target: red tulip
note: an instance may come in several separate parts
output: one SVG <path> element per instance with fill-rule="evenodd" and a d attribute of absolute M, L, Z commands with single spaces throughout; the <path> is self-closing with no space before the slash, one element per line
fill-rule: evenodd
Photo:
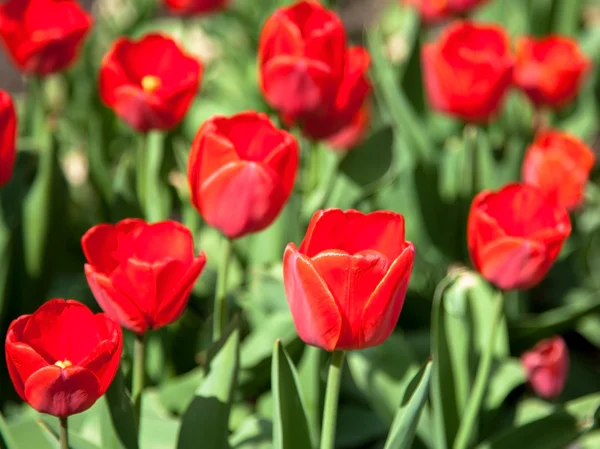
<path fill-rule="evenodd" d="M 526 37 L 519 40 L 516 47 L 516 61 L 514 71 L 514 82 L 530 99 L 537 106 L 545 106 L 553 108 L 559 108 L 570 102 L 577 94 L 584 78 L 591 68 L 591 62 L 581 51 L 576 41 L 567 37 L 557 36 L 549 36 L 538 40 L 534 38 Z"/>
<path fill-rule="evenodd" d="M 292 243 L 287 246 L 284 256 L 284 283 L 287 298 L 299 337 L 308 344 L 320 347 L 328 351 L 366 348 L 381 344 L 390 336 L 397 322 L 403 305 L 414 260 L 414 247 L 412 243 L 405 241 L 403 216 L 392 212 L 382 211 L 366 214 L 353 210 L 330 209 L 316 212 L 310 223 L 305 237 L 299 249 Z"/>
<path fill-rule="evenodd" d="M 298 166 L 298 147 L 293 135 L 274 127 L 266 115 L 253 112 L 245 112 L 229 118 L 218 116 L 206 121 L 199 130 L 192 145 L 188 166 L 188 177 L 193 203 L 208 224 L 218 229 L 229 238 L 235 238 L 264 229 L 271 224 L 280 212 L 292 192 Z"/>
<path fill-rule="evenodd" d="M 225 7 L 230 0 L 164 0 L 165 6 L 172 12 L 176 14 L 203 14 L 216 11 Z"/>
<path fill-rule="evenodd" d="M 424 45 L 422 56 L 425 89 L 432 107 L 437 110 L 471 122 L 487 121 L 498 112 L 506 92 L 511 83 L 513 59 L 510 53 L 510 45 L 508 36 L 502 28 L 492 25 L 486 25 L 457 21 L 444 31 L 437 42 Z"/>
<path fill-rule="evenodd" d="M 468 221 L 468 242 L 471 259 L 476 269 L 489 281 L 504 290 L 531 288 L 541 282 L 558 256 L 564 242 L 571 233 L 571 224 L 566 210 L 549 202 L 540 190 L 532 186 L 517 184 L 509 184 L 497 192 L 483 191 L 476 196 L 472 203 Z"/>
<path fill-rule="evenodd" d="M 349 125 L 339 131 L 327 139 L 327 142 L 332 149 L 336 151 L 343 152 L 351 149 L 362 142 L 366 134 L 370 121 L 370 113 L 369 108 L 366 104 L 359 111 L 352 120 Z"/>
<path fill-rule="evenodd" d="M 595 162 L 595 156 L 591 149 L 574 136 L 561 132 L 548 130 L 540 133 L 533 144 L 527 149 L 522 169 L 522 179 L 524 183 L 536 186 L 542 191 L 551 202 L 569 210 L 577 208 L 583 200 L 585 186 Z"/>
<path fill-rule="evenodd" d="M 158 34 L 149 34 L 134 42 L 126 38 L 118 39 L 103 59 L 100 72 L 99 85 L 100 94 L 104 103 L 113 109 L 117 115 L 136 131 L 147 132 L 154 129 L 167 130 L 176 126 L 183 118 L 197 93 L 201 77 L 202 65 L 194 58 L 185 54 L 175 41 L 168 37 Z"/>
<path fill-rule="evenodd" d="M 29 74 L 46 75 L 66 69 L 76 58 L 84 39 L 92 25 L 92 18 L 74 0 L 9 0 L 0 5 L 0 35 L 8 52 L 19 70 Z"/>
<path fill-rule="evenodd" d="M 119 365 L 122 348 L 122 335 L 118 324 L 104 314 L 94 315 L 85 305 L 73 300 L 54 299 L 44 304 L 33 314 L 22 316 L 12 322 L 8 330 L 5 345 L 5 353 L 9 373 L 15 389 L 21 398 L 37 411 L 60 417 L 67 417 L 87 410 L 106 392 L 114 377 Z"/>
<path fill-rule="evenodd" d="M 0 89 L 0 188 L 8 182 L 12 176 L 13 168 L 16 157 L 16 138 L 17 120 L 14 106 L 11 97 L 4 91 Z"/>
<path fill-rule="evenodd" d="M 192 235 L 186 227 L 176 222 L 166 221 L 154 224 L 148 224 L 138 219 L 126 219 L 115 225 L 101 224 L 90 229 L 82 238 L 83 250 L 87 260 L 85 271 L 89 285 L 97 301 L 104 311 L 126 328 L 137 334 L 143 334 L 149 329 L 154 330 L 171 323 L 178 319 L 184 311 L 193 287 L 206 262 L 206 257 L 203 251 L 195 258 Z"/>
<path fill-rule="evenodd" d="M 453 16 L 466 13 L 480 4 L 481 4 L 488 0 L 404 0 L 405 4 L 410 5 L 418 9 L 422 19 L 426 22 L 431 23 L 450 18 Z"/>
<path fill-rule="evenodd" d="M 278 9 L 266 22 L 262 30 L 259 47 L 259 58 L 261 87 L 268 102 L 283 115 L 293 120 L 307 114 L 313 114 L 335 103 L 338 87 L 344 75 L 346 59 L 346 38 L 344 26 L 338 16 L 333 12 L 328 10 L 316 1 L 303 0 L 291 6 Z"/>
<path fill-rule="evenodd" d="M 549 339 L 539 342 L 532 350 L 525 353 L 521 356 L 521 364 L 527 375 L 528 381 L 536 394 L 544 398 L 551 399 L 559 396 L 563 389 L 567 378 L 569 367 L 569 356 L 567 347 L 565 342 L 560 336 L 556 336 Z"/>

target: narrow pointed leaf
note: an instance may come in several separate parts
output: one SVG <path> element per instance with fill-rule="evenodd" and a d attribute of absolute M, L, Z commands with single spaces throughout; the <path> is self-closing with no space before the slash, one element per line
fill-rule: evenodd
<path fill-rule="evenodd" d="M 106 393 L 106 398 L 109 410 L 111 421 L 115 432 L 122 445 L 128 449 L 138 449 L 137 425 L 131 401 L 125 389 L 124 379 L 120 369 L 119 369 L 114 379 Z"/>

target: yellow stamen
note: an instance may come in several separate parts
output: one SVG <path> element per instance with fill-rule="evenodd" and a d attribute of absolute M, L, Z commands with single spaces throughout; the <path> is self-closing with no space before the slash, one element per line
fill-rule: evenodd
<path fill-rule="evenodd" d="M 63 360 L 65 361 L 57 361 L 56 360 L 55 365 L 63 369 L 67 368 L 72 366 L 72 362 L 67 359 Z"/>
<path fill-rule="evenodd" d="M 147 75 L 142 78 L 141 83 L 142 86 L 145 91 L 150 93 L 154 92 L 160 88 L 162 83 L 161 82 L 160 78 L 157 77 L 152 75 Z"/>

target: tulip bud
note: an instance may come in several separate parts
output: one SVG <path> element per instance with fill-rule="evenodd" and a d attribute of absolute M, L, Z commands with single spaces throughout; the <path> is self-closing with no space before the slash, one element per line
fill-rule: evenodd
<path fill-rule="evenodd" d="M 560 336 L 556 336 L 549 339 L 539 342 L 532 350 L 525 353 L 521 356 L 521 363 L 527 375 L 528 380 L 532 388 L 537 395 L 547 399 L 551 399 L 559 396 L 563 389 L 567 378 L 569 366 L 569 356 L 567 347 L 565 342 Z"/>

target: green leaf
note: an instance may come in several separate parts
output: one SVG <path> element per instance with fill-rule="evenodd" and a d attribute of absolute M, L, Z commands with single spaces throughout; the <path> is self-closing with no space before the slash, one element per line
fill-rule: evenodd
<path fill-rule="evenodd" d="M 485 398 L 483 407 L 487 410 L 493 410 L 500 407 L 510 392 L 511 392 L 517 387 L 525 383 L 526 381 L 525 373 L 518 359 L 511 358 L 503 361 L 500 365 L 496 366 L 489 381 L 488 390 Z"/>
<path fill-rule="evenodd" d="M 16 442 L 15 437 L 14 437 L 5 420 L 0 412 L 0 434 L 1 438 L 4 443 L 6 449 L 20 449 Z"/>
<path fill-rule="evenodd" d="M 375 413 L 367 408 L 355 406 L 343 406 L 339 408 L 339 412 L 336 436 L 336 448 L 346 448 L 350 449 L 358 447 L 364 447 L 369 443 L 383 438 L 388 431 L 388 427 L 384 421 Z"/>
<path fill-rule="evenodd" d="M 229 418 L 234 391 L 237 383 L 237 375 L 239 367 L 239 351 L 240 333 L 236 322 L 220 342 L 222 346 L 210 364 L 210 368 L 204 380 L 197 390 L 194 398 L 182 417 L 181 426 L 178 439 L 177 449 L 197 449 L 200 438 L 203 446 L 213 449 L 228 449 Z"/>
<path fill-rule="evenodd" d="M 138 449 L 138 444 L 137 425 L 131 401 L 125 389 L 124 378 L 120 368 L 105 395 L 109 410 L 112 424 L 117 436 L 124 447 L 128 449 Z"/>
<path fill-rule="evenodd" d="M 309 429 L 306 410 L 300 389 L 296 370 L 279 339 L 274 345 L 271 374 L 274 410 L 273 419 L 273 439 L 275 449 L 306 449 L 313 446 Z"/>
<path fill-rule="evenodd" d="M 249 416 L 240 426 L 230 439 L 230 444 L 233 449 L 273 449 L 272 436 L 272 426 L 271 422 L 263 419 L 260 419 L 255 416 Z"/>
<path fill-rule="evenodd" d="M 361 186 L 367 186 L 381 180 L 389 171 L 392 165 L 393 155 L 394 133 L 390 127 L 385 127 L 374 132 L 363 142 L 351 151 L 347 152 L 340 164 L 340 171 L 350 178 L 353 181 Z"/>
<path fill-rule="evenodd" d="M 205 371 L 204 367 L 198 367 L 178 377 L 168 380 L 161 384 L 158 390 L 158 397 L 163 405 L 170 410 L 179 414 L 183 414 L 190 404 L 193 399 L 195 393 L 205 377 Z"/>
<path fill-rule="evenodd" d="M 428 398 L 429 392 L 432 368 L 432 364 L 430 360 L 425 366 L 415 377 L 412 382 L 416 384 L 414 390 L 406 403 L 398 410 L 386 442 L 384 449 L 411 449 L 419 419 Z"/>
<path fill-rule="evenodd" d="M 323 351 L 319 348 L 307 345 L 304 350 L 302 358 L 299 364 L 298 372 L 300 387 L 305 403 L 305 407 L 307 414 L 310 431 L 314 442 L 320 440 L 321 400 L 323 389 L 323 383 L 321 377 L 322 359 Z"/>

